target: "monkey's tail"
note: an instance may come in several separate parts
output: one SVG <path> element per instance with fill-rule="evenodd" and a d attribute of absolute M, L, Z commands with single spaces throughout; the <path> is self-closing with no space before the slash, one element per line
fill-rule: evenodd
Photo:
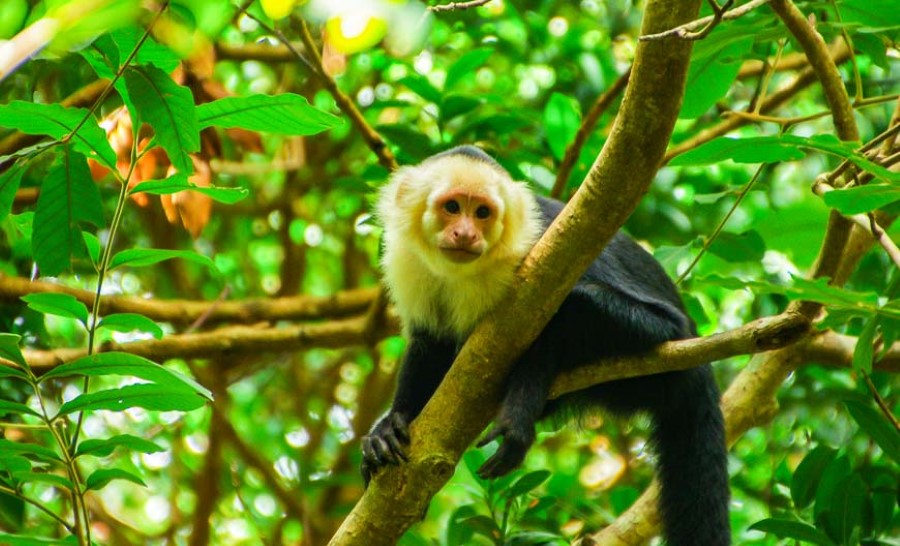
<path fill-rule="evenodd" d="M 658 457 L 658 476 L 661 486 L 659 503 L 667 546 L 728 546 L 731 542 L 729 518 L 729 491 L 724 421 L 719 405 L 719 393 L 709 366 L 705 366 L 673 374 L 669 399 L 656 408 L 652 438 Z"/>

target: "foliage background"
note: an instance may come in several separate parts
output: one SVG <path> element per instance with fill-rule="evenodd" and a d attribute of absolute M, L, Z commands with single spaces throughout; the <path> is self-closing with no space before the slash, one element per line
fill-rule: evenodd
<path fill-rule="evenodd" d="M 478 8 L 428 12 L 416 2 L 224 3 L 200 0 L 156 4 L 11 0 L 0 7 L 0 48 L 11 60 L 24 49 L 21 30 L 52 19 L 59 26 L 41 36 L 48 46 L 19 66 L 7 66 L 0 87 L 0 331 L 8 333 L 0 345 L 6 363 L 29 362 L 32 383 L 0 373 L 0 526 L 14 545 L 73 536 L 46 509 L 67 522 L 90 521 L 91 539 L 107 544 L 324 544 L 360 496 L 358 439 L 390 401 L 394 369 L 405 344 L 377 295 L 378 228 L 368 215 L 368 199 L 395 163 L 412 163 L 455 144 L 478 143 L 538 192 L 567 196 L 576 189 L 601 148 L 615 115 L 616 83 L 628 70 L 639 31 L 642 5 L 619 0 L 571 2 L 490 2 Z M 793 299 L 823 301 L 830 311 L 821 327 L 862 338 L 852 369 L 804 365 L 779 390 L 780 410 L 769 426 L 745 433 L 731 451 L 735 543 L 897 544 L 898 454 L 896 363 L 871 372 L 872 351 L 896 340 L 896 265 L 880 247 L 866 254 L 843 293 L 798 281 L 815 260 L 832 206 L 849 213 L 895 209 L 897 176 L 879 173 L 875 194 L 827 202 L 809 189 L 818 176 L 835 169 L 856 145 L 826 154 L 834 128 L 818 84 L 794 85 L 808 65 L 773 11 L 764 6 L 737 20 L 723 23 L 695 44 L 685 103 L 672 142 L 670 160 L 626 226 L 676 277 L 684 273 L 727 214 L 725 227 L 680 286 L 703 335 L 725 330 L 780 311 Z M 472 473 L 492 447 L 472 451 L 403 544 L 563 543 L 606 525 L 630 505 L 652 478 L 652 454 L 645 446 L 647 422 L 615 423 L 593 415 L 574 429 L 542 433 L 523 470 L 500 482 L 482 483 Z M 799 3 L 836 54 L 864 143 L 897 123 L 899 12 L 890 0 Z M 139 379 L 160 387 L 161 395 L 177 393 L 180 377 L 108 372 L 90 382 L 42 375 L 85 348 L 137 354 L 195 378 L 215 395 L 212 404 L 171 401 L 112 408 L 93 402 L 83 420 L 49 420 L 22 409 L 58 408 L 85 392 L 125 390 Z M 135 441 L 70 462 L 76 444 L 125 434 L 154 441 L 154 448 Z M 770 137 L 725 149 L 698 148 L 708 131 L 726 123 L 732 137 Z M 613 98 L 579 147 L 571 145 L 603 92 Z M 715 364 L 724 389 L 748 361 L 737 357 Z M 128 472 L 89 489 L 85 478 L 109 467 Z M 773 107 L 765 101 L 793 84 L 796 89 Z M 570 150 L 575 152 L 569 175 L 556 180 Z M 135 140 L 130 133 L 135 115 L 145 124 Z M 73 298 L 47 297 L 62 285 Z M 121 68 L 122 76 L 105 96 L 109 80 Z M 779 134 L 806 138 L 797 146 Z"/>

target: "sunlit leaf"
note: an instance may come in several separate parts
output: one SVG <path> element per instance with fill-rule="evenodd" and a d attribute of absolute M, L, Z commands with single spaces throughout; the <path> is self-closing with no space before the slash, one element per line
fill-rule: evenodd
<path fill-rule="evenodd" d="M 240 128 L 256 131 L 297 136 L 313 135 L 343 124 L 343 120 L 339 117 L 322 111 L 310 105 L 305 97 L 296 94 L 285 93 L 277 95 L 253 95 L 245 97 L 228 97 L 198 106 L 197 111 L 200 127 L 216 126 L 230 128 Z"/>
<path fill-rule="evenodd" d="M 135 407 L 156 411 L 191 411 L 206 405 L 207 399 L 191 391 L 184 389 L 174 389 L 170 386 L 166 386 L 155 384 L 134 384 L 115 389 L 111 389 L 80 395 L 62 405 L 59 410 L 59 415 L 67 415 L 77 411 L 98 410 L 122 411 Z"/>
<path fill-rule="evenodd" d="M 249 191 L 244 188 L 231 188 L 210 186 L 203 187 L 190 183 L 187 176 L 183 173 L 177 173 L 171 177 L 161 180 L 153 180 L 141 182 L 129 191 L 130 194 L 145 193 L 157 195 L 166 195 L 176 193 L 180 191 L 194 191 L 208 196 L 215 201 L 227 204 L 233 204 L 243 199 L 249 195 Z"/>
<path fill-rule="evenodd" d="M 13 478 L 21 482 L 37 482 L 51 484 L 68 490 L 72 490 L 73 486 L 70 480 L 63 476 L 45 472 L 20 471 L 12 473 Z"/>
<path fill-rule="evenodd" d="M 824 200 L 827 205 L 836 209 L 844 215 L 853 215 L 873 211 L 900 200 L 900 186 L 882 183 L 873 183 L 862 186 L 857 186 L 830 191 L 824 194 Z"/>
<path fill-rule="evenodd" d="M 133 435 L 123 434 L 104 439 L 90 439 L 82 441 L 78 446 L 75 455 L 77 457 L 88 455 L 99 457 L 104 457 L 109 456 L 116 448 L 124 448 L 133 451 L 143 453 L 155 453 L 165 451 L 165 449 L 150 441 Z"/>
<path fill-rule="evenodd" d="M 156 339 L 161 339 L 163 336 L 163 330 L 156 322 L 142 315 L 134 313 L 118 313 L 108 315 L 101 320 L 98 326 L 119 332 L 126 332 L 139 331 L 149 333 Z"/>
<path fill-rule="evenodd" d="M 48 104 L 19 101 L 12 101 L 0 106 L 0 126 L 15 129 L 27 134 L 46 135 L 60 141 L 78 127 L 78 131 L 70 141 L 76 151 L 100 162 L 106 166 L 114 169 L 116 164 L 116 156 L 107 139 L 106 134 L 86 109 L 65 107 L 58 104 Z M 80 125 L 86 117 L 86 122 Z"/>
<path fill-rule="evenodd" d="M 564 156 L 566 149 L 574 139 L 581 123 L 581 115 L 577 101 L 560 93 L 553 93 L 548 101 L 543 113 L 543 118 L 546 141 L 557 160 L 561 160 Z"/>
<path fill-rule="evenodd" d="M 93 472 L 85 481 L 85 490 L 98 490 L 103 488 L 113 480 L 125 480 L 146 487 L 145 483 L 141 478 L 130 472 L 121 469 L 113 468 L 108 469 L 99 469 Z"/>
<path fill-rule="evenodd" d="M 26 165 L 22 162 L 17 162 L 3 172 L 0 172 L 0 222 L 10 213 L 15 197 L 20 185 L 22 177 L 26 170 Z"/>
<path fill-rule="evenodd" d="M 869 29 L 887 30 L 900 28 L 900 12 L 897 8 L 896 0 L 844 0 L 839 4 L 842 21 L 849 24 L 858 23 Z"/>
<path fill-rule="evenodd" d="M 71 362 L 57 366 L 40 377 L 40 381 L 52 378 L 69 376 L 73 375 L 96 376 L 115 375 L 136 377 L 156 383 L 160 386 L 182 391 L 187 390 L 210 400 L 212 396 L 210 391 L 189 377 L 139 356 L 127 353 L 111 351 L 83 357 Z"/>
<path fill-rule="evenodd" d="M 187 87 L 176 84 L 168 74 L 152 65 L 140 67 L 130 67 L 125 71 L 124 78 L 133 107 L 140 113 L 141 120 L 153 127 L 157 140 L 166 152 L 171 162 L 180 172 L 190 173 L 194 170 L 189 154 L 200 150 L 199 126 L 192 93 Z"/>
<path fill-rule="evenodd" d="M 7 413 L 11 413 L 26 414 L 40 417 L 39 413 L 28 406 L 20 403 L 2 399 L 0 399 L 0 415 Z"/>
<path fill-rule="evenodd" d="M 69 294 L 59 293 L 32 293 L 21 297 L 21 299 L 29 304 L 29 307 L 41 313 L 76 319 L 87 325 L 89 312 L 86 305 L 78 300 L 73 296 Z"/>
<path fill-rule="evenodd" d="M 679 117 L 689 119 L 697 118 L 709 110 L 715 102 L 723 98 L 732 86 L 738 74 L 745 56 L 750 50 L 753 44 L 753 40 L 748 38 L 731 43 L 724 47 L 717 50 L 711 55 L 692 58 L 689 68 L 683 102 Z"/>
<path fill-rule="evenodd" d="M 21 336 L 15 334 L 5 333 L 0 333 L 0 357 L 7 359 L 27 369 L 27 363 L 19 347 L 19 343 L 21 342 Z"/>
<path fill-rule="evenodd" d="M 81 235 L 81 225 L 85 223 L 98 227 L 104 225 L 102 205 L 99 191 L 91 176 L 85 157 L 65 145 L 59 161 L 51 167 L 42 183 L 35 213 L 32 246 L 34 257 L 43 275 L 54 276 L 68 269 L 74 256 L 85 255 L 84 239 Z"/>
<path fill-rule="evenodd" d="M 214 271 L 218 270 L 214 263 L 207 257 L 192 251 L 157 249 L 126 249 L 114 255 L 111 259 L 109 269 L 112 269 L 126 265 L 130 267 L 142 267 L 154 264 L 171 259 L 184 259 L 204 266 Z"/>
<path fill-rule="evenodd" d="M 77 546 L 77 536 L 71 535 L 65 539 L 53 538 L 42 538 L 29 535 L 28 536 L 15 534 L 9 534 L 0 532 L 0 544 L 11 546 Z"/>
<path fill-rule="evenodd" d="M 0 453 L 7 454 L 15 454 L 45 461 L 56 462 L 62 462 L 62 459 L 58 456 L 56 452 L 51 449 L 38 444 L 23 442 L 17 442 L 6 439 L 0 439 Z"/>

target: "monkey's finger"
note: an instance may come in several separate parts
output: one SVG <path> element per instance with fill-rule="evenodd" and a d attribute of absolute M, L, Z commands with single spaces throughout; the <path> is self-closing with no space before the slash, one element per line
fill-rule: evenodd
<path fill-rule="evenodd" d="M 393 431 L 397 438 L 404 443 L 408 444 L 410 440 L 408 430 L 408 423 L 404 417 L 396 413 L 391 416 L 391 423 Z"/>
<path fill-rule="evenodd" d="M 409 461 L 401 442 L 397 435 L 393 434 L 388 434 L 390 435 L 386 435 L 386 439 L 389 449 L 396 458 L 405 461 Z"/>
<path fill-rule="evenodd" d="M 504 444 L 500 449 L 481 466 L 477 472 L 482 479 L 488 479 L 497 478 L 507 474 L 514 469 L 521 463 L 521 459 L 514 453 L 506 449 Z"/>
<path fill-rule="evenodd" d="M 504 430 L 500 427 L 495 427 L 490 430 L 476 445 L 478 447 L 483 447 L 504 434 Z"/>

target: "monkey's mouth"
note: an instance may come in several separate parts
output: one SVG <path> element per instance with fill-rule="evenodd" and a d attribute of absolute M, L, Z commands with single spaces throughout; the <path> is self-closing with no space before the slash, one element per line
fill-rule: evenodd
<path fill-rule="evenodd" d="M 468 263 L 473 261 L 480 257 L 481 253 L 467 248 L 463 248 L 441 247 L 440 249 L 446 258 L 456 263 Z"/>

